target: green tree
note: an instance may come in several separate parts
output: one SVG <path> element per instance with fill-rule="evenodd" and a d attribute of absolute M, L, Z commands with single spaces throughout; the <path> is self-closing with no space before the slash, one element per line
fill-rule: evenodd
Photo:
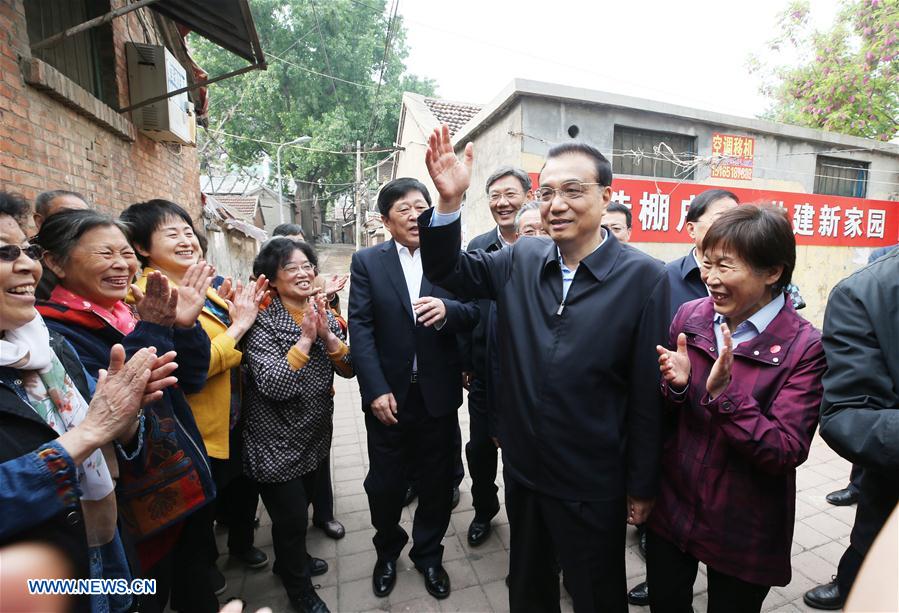
<path fill-rule="evenodd" d="M 771 66 L 754 57 L 750 58 L 749 69 L 766 75 L 761 91 L 774 101 L 765 117 L 773 120 L 886 141 L 892 139 L 899 129 L 899 0 L 843 0 L 833 26 L 823 32 L 811 28 L 809 17 L 810 5 L 808 0 L 794 0 L 780 16 L 777 25 L 780 35 L 768 42 L 768 56 L 785 53 L 798 59 L 795 63 Z"/>
<path fill-rule="evenodd" d="M 200 144 L 207 152 L 221 146 L 227 153 L 230 166 L 249 166 L 267 155 L 274 159 L 276 146 L 255 141 L 286 142 L 306 134 L 313 137 L 307 148 L 334 151 L 354 151 L 357 139 L 368 149 L 391 148 L 395 139 L 402 91 L 434 95 L 434 82 L 407 74 L 404 61 L 408 55 L 402 17 L 387 14 L 384 0 L 253 0 L 250 5 L 268 66 L 267 71 L 254 71 L 210 86 L 209 129 L 233 135 L 211 133 L 205 136 L 215 142 Z M 285 147 L 282 151 L 283 177 L 334 184 L 354 181 L 354 157 Z M 189 39 L 195 60 L 212 76 L 244 66 L 244 61 L 196 35 Z M 389 153 L 367 154 L 364 164 L 371 165 Z"/>

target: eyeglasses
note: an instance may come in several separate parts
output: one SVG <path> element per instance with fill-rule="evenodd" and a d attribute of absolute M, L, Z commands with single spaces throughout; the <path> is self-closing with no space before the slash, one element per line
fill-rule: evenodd
<path fill-rule="evenodd" d="M 557 192 L 564 200 L 569 201 L 577 200 L 583 196 L 586 190 L 586 186 L 603 184 L 596 182 L 583 182 L 576 180 L 572 180 L 562 183 L 559 189 L 545 186 L 536 190 L 536 195 L 537 199 L 544 203 L 551 203 Z"/>
<path fill-rule="evenodd" d="M 505 192 L 495 192 L 488 194 L 489 203 L 494 204 L 498 202 L 504 197 L 507 201 L 511 201 L 517 198 L 521 198 L 523 194 L 519 192 L 513 190 L 509 190 Z"/>
<path fill-rule="evenodd" d="M 293 265 L 281 268 L 285 273 L 289 275 L 295 275 L 302 270 L 305 274 L 314 273 L 316 267 L 309 263 L 306 263 L 300 266 Z"/>
<path fill-rule="evenodd" d="M 40 245 L 30 245 L 24 248 L 14 245 L 5 245 L 0 247 L 0 261 L 11 262 L 15 262 L 23 252 L 32 260 L 39 261 L 43 258 L 45 251 Z"/>

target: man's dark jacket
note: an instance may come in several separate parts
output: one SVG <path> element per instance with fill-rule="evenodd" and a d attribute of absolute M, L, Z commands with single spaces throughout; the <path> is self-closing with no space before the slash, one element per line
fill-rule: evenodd
<path fill-rule="evenodd" d="M 360 386 L 363 410 L 370 410 L 371 401 L 384 394 L 392 392 L 401 411 L 409 391 L 414 356 L 417 356 L 417 378 L 427 411 L 433 417 L 444 416 L 458 409 L 462 402 L 461 379 L 462 365 L 456 339 L 457 334 L 468 332 L 477 322 L 478 312 L 476 304 L 459 302 L 448 292 L 432 284 L 423 276 L 419 296 L 433 296 L 441 299 L 446 307 L 446 323 L 439 331 L 433 326 L 415 325 L 407 287 L 394 240 L 356 252 L 352 258 L 348 321 L 355 370 Z"/>
<path fill-rule="evenodd" d="M 674 317 L 681 306 L 691 301 L 709 296 L 708 291 L 701 277 L 701 272 L 693 253 L 693 246 L 685 256 L 666 263 L 665 268 L 669 279 L 671 296 L 669 313 L 670 313 L 669 321 L 673 321 Z"/>
<path fill-rule="evenodd" d="M 432 210 L 419 217 L 424 276 L 462 297 L 496 299 L 497 305 L 498 356 L 505 393 L 498 396 L 505 468 L 525 486 L 560 499 L 589 501 L 614 500 L 626 494 L 643 498 L 653 497 L 657 492 L 662 415 L 656 345 L 666 343 L 668 329 L 669 285 L 663 264 L 633 248 L 619 243 L 609 232 L 604 243 L 580 263 L 563 308 L 561 271 L 557 247 L 546 239 L 522 237 L 513 246 L 491 253 L 462 253 L 460 247 L 460 222 L 429 228 Z"/>
<path fill-rule="evenodd" d="M 828 367 L 823 378 L 824 389 L 820 428 L 822 438 L 843 457 L 864 468 L 865 473 L 862 482 L 863 495 L 871 498 L 866 514 L 882 517 L 881 526 L 895 505 L 899 494 L 899 249 L 895 249 L 842 281 L 832 290 L 826 308 L 822 338 Z M 873 525 L 866 535 L 857 534 L 859 523 L 858 519 L 852 537 L 853 546 L 867 547 L 880 527 Z"/>
<path fill-rule="evenodd" d="M 486 384 L 489 372 L 487 361 L 487 340 L 488 334 L 487 330 L 491 301 L 487 299 L 479 299 L 477 303 L 479 311 L 479 321 L 468 337 L 463 339 L 462 349 L 463 353 L 463 365 L 465 370 L 474 372 L 476 378 Z M 500 241 L 497 232 L 497 227 L 474 238 L 468 243 L 467 250 L 471 252 L 481 250 L 489 253 L 501 249 L 503 245 Z"/>

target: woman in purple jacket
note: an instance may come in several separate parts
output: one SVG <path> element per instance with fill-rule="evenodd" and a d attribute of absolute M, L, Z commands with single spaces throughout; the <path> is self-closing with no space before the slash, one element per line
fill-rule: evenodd
<path fill-rule="evenodd" d="M 818 417 L 825 360 L 818 330 L 798 315 L 784 293 L 795 265 L 795 241 L 790 222 L 780 209 L 743 205 L 721 215 L 703 239 L 702 278 L 711 296 L 683 304 L 670 327 L 670 349 L 658 347 L 664 393 L 674 426 L 663 452 L 660 494 L 650 519 L 647 570 L 652 611 L 692 611 L 693 588 L 699 560 L 708 568 L 708 612 L 758 612 L 771 586 L 788 584 L 791 576 L 790 555 L 795 509 L 795 468 L 806 460 Z"/>

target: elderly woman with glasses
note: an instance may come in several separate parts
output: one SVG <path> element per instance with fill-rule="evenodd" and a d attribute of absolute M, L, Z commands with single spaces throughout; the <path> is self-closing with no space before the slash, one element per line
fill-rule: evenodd
<path fill-rule="evenodd" d="M 701 275 L 710 295 L 681 305 L 671 325 L 669 347 L 657 347 L 665 397 L 674 429 L 663 449 L 660 491 L 648 523 L 647 568 L 650 603 L 653 611 L 692 611 L 693 587 L 700 560 L 708 569 L 708 611 L 759 612 L 771 586 L 786 586 L 791 580 L 790 556 L 795 512 L 796 469 L 807 457 L 823 394 L 821 378 L 826 367 L 820 332 L 796 313 L 786 291 L 796 261 L 795 239 L 790 222 L 780 209 L 743 205 L 724 212 L 714 221 L 702 240 Z"/>
<path fill-rule="evenodd" d="M 172 354 L 157 359 L 154 348 L 141 349 L 126 363 L 121 344 L 107 349 L 95 391 L 93 379 L 87 375 L 73 348 L 60 335 L 50 332 L 35 307 L 35 289 L 41 276 L 42 247 L 29 245 L 20 226 L 28 211 L 27 201 L 18 196 L 0 191 L 0 508 L 0 546 L 31 540 L 47 542 L 67 556 L 72 578 L 111 578 L 106 572 L 112 559 L 125 557 L 116 527 L 117 502 L 114 490 L 118 456 L 126 458 L 141 451 L 144 421 L 138 412 L 141 405 L 160 399 L 164 388 L 174 384 Z M 111 610 L 105 595 L 90 598 L 93 610 Z M 77 610 L 88 607 L 85 598 L 74 603 Z"/>
<path fill-rule="evenodd" d="M 244 361 L 247 383 L 245 393 L 244 465 L 246 473 L 258 483 L 263 502 L 271 518 L 275 561 L 273 570 L 280 576 L 292 604 L 301 611 L 326 612 L 328 608 L 315 593 L 309 577 L 327 572 L 327 563 L 307 555 L 305 542 L 309 501 L 314 491 L 316 471 L 331 451 L 334 373 L 350 379 L 353 375 L 352 361 L 343 331 L 327 305 L 325 296 L 315 289 L 317 258 L 311 245 L 277 237 L 264 245 L 254 263 L 253 275 L 268 277 L 273 294 L 272 304 L 260 313 L 244 340 Z"/>
<path fill-rule="evenodd" d="M 119 513 L 140 557 L 141 576 L 157 578 L 157 593 L 141 604 L 143 612 L 164 609 L 173 579 L 192 573 L 184 611 L 218 610 L 212 587 L 196 573 L 198 517 L 215 495 L 207 454 L 184 394 L 199 391 L 205 385 L 210 357 L 210 340 L 196 320 L 203 303 L 204 266 L 197 265 L 190 273 L 194 286 L 181 285 L 176 292 L 161 273 L 150 274 L 144 294 L 134 309 L 124 302 L 137 267 L 137 258 L 127 236 L 128 225 L 95 211 L 62 211 L 46 220 L 35 240 L 46 249 L 46 263 L 60 279 L 49 300 L 37 306 L 50 328 L 64 336 L 74 347 L 89 373 L 95 375 L 107 359 L 112 345 L 122 342 L 128 354 L 146 346 L 154 346 L 161 352 L 178 351 L 177 387 L 167 390 L 162 400 L 148 408 L 145 451 L 131 462 L 123 463 L 118 485 Z"/>

